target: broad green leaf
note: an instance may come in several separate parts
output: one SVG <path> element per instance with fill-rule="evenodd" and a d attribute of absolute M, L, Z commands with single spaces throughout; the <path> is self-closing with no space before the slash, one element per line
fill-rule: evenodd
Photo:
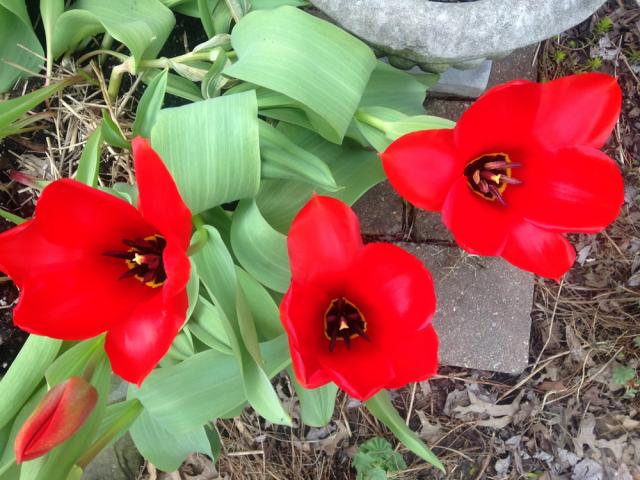
<path fill-rule="evenodd" d="M 385 175 L 379 158 L 374 152 L 368 151 L 351 141 L 346 141 L 340 146 L 330 143 L 308 130 L 290 125 L 280 127 L 289 139 L 326 162 L 332 172 L 337 184 L 343 188 L 336 192 L 327 192 L 316 190 L 319 194 L 335 197 L 351 205 L 370 188 L 384 179 Z M 266 180 L 261 181 L 261 188 L 256 198 L 256 202 L 263 216 L 273 228 L 281 232 L 287 232 L 294 217 L 302 207 L 312 196 L 314 189 L 305 183 L 288 180 Z"/>
<path fill-rule="evenodd" d="M 42 65 L 43 50 L 37 37 L 33 30 L 24 0 L 0 0 L 0 93 L 10 90 L 18 79 L 38 73 Z M 3 125 L 0 121 L 0 130 Z"/>
<path fill-rule="evenodd" d="M 56 357 L 62 343 L 60 340 L 53 339 L 31 334 L 17 356 L 0 382 L 0 428 L 4 427 L 16 414 L 42 381 L 45 371 Z"/>
<path fill-rule="evenodd" d="M 188 321 L 192 314 L 196 306 L 198 299 L 199 295 L 200 285 L 199 277 L 197 272 L 197 268 L 193 260 L 190 260 L 191 268 L 189 280 L 187 284 L 188 304 L 186 319 Z"/>
<path fill-rule="evenodd" d="M 286 236 L 275 230 L 263 217 L 255 202 L 251 200 L 243 200 L 238 206 L 232 218 L 231 239 L 234 253 L 245 270 L 261 283 L 269 288 L 278 292 L 284 292 L 288 289 L 290 281 L 290 273 L 288 257 Z"/>
<path fill-rule="evenodd" d="M 440 470 L 445 474 L 445 469 L 443 465 L 437 457 L 406 424 L 404 419 L 400 416 L 390 400 L 388 392 L 382 389 L 379 393 L 365 402 L 368 410 L 379 420 L 387 426 L 402 443 L 414 453 Z"/>
<path fill-rule="evenodd" d="M 222 317 L 224 314 L 219 308 L 200 296 L 190 320 L 187 326 L 193 335 L 209 347 L 228 355 L 234 355 L 233 351 L 230 345 L 230 341 L 223 322 L 225 321 Z"/>
<path fill-rule="evenodd" d="M 132 129 L 132 133 L 134 137 L 139 135 L 149 139 L 151 134 L 151 130 L 162 107 L 167 89 L 167 84 L 168 70 L 164 70 L 153 77 L 150 81 L 138 104 L 136 112 L 136 117 Z"/>
<path fill-rule="evenodd" d="M 195 354 L 195 350 L 191 333 L 188 329 L 182 329 L 174 339 L 170 348 L 166 355 L 162 359 L 160 365 L 163 367 L 175 364 L 185 360 Z"/>
<path fill-rule="evenodd" d="M 164 426 L 153 417 L 149 412 L 144 410 L 130 429 L 131 436 L 137 448 L 144 458 L 160 469 L 169 472 L 176 471 L 190 453 L 199 452 L 213 457 L 209 441 L 203 426 L 198 426 L 188 432 L 176 432 Z"/>
<path fill-rule="evenodd" d="M 206 33 L 209 38 L 215 36 L 215 27 L 212 14 L 211 3 L 209 0 L 197 0 L 198 15 L 200 18 L 204 29 Z"/>
<path fill-rule="evenodd" d="M 166 93 L 194 102 L 199 101 L 203 99 L 199 86 L 187 79 L 168 72 L 167 79 Z M 148 84 L 160 74 L 164 70 L 159 70 L 149 69 L 143 73 L 143 81 Z M 151 128 L 152 124 L 148 126 Z"/>
<path fill-rule="evenodd" d="M 103 139 L 103 129 L 100 125 L 88 138 L 81 155 L 76 173 L 75 179 L 87 185 L 95 187 L 97 185 L 101 155 L 101 150 Z"/>
<path fill-rule="evenodd" d="M 73 6 L 74 10 L 70 10 L 59 16 L 55 26 L 53 51 L 55 56 L 59 56 L 66 51 L 75 49 L 88 36 L 104 31 L 110 34 L 113 38 L 127 46 L 133 56 L 136 66 L 144 59 L 153 58 L 159 53 L 175 24 L 175 19 L 172 12 L 157 0 L 111 0 L 107 2 L 100 0 L 78 0 Z"/>
<path fill-rule="evenodd" d="M 220 316 L 232 350 L 240 368 L 241 378 L 246 397 L 258 413 L 274 423 L 289 424 L 290 421 L 269 381 L 269 378 L 263 370 L 264 363 L 259 350 L 255 328 L 249 307 L 246 303 L 243 292 L 238 290 L 233 261 L 217 231 L 209 226 L 205 226 L 208 236 L 207 242 L 194 257 L 202 281 L 215 302 L 221 307 Z"/>
<path fill-rule="evenodd" d="M 260 148 L 262 160 L 262 176 L 266 178 L 275 178 L 299 180 L 319 187 L 328 191 L 335 191 L 339 189 L 327 165 L 316 156 L 293 143 L 281 132 L 264 121 L 260 121 Z"/>
<path fill-rule="evenodd" d="M 53 58 L 53 33 L 56 21 L 60 15 L 64 12 L 65 6 L 65 0 L 40 0 L 39 4 L 41 16 L 45 34 L 46 44 L 47 74 L 50 75 L 51 73 Z"/>
<path fill-rule="evenodd" d="M 215 423 L 209 423 L 204 426 L 206 434 L 210 444 L 213 456 L 214 464 L 218 460 L 222 451 L 223 444 L 218 430 Z"/>
<path fill-rule="evenodd" d="M 284 332 L 280 318 L 279 309 L 272 297 L 262 285 L 253 277 L 245 271 L 238 267 L 236 270 L 238 280 L 245 294 L 245 296 L 251 310 L 260 342 L 273 339 L 283 334 Z"/>
<path fill-rule="evenodd" d="M 252 6 L 250 0 L 224 0 L 232 16 L 233 20 L 237 23 L 240 21 L 242 17 L 248 13 Z"/>
<path fill-rule="evenodd" d="M 279 92 L 302 104 L 311 124 L 322 136 L 335 143 L 341 142 L 359 103 L 375 64 L 375 56 L 365 44 L 338 27 L 293 7 L 284 6 L 277 9 L 254 11 L 243 17 L 232 32 L 232 44 L 240 60 L 224 70 L 227 75 Z"/>
<path fill-rule="evenodd" d="M 223 69 L 229 62 L 228 58 L 222 47 L 217 47 L 217 56 L 205 76 L 201 84 L 201 91 L 204 98 L 214 98 L 220 95 L 223 87 L 226 85 L 229 80 L 224 76 L 222 74 Z"/>
<path fill-rule="evenodd" d="M 107 406 L 103 417 L 97 430 L 92 446 L 90 450 L 97 451 L 98 447 L 104 448 L 113 443 L 126 433 L 129 428 L 143 411 L 142 405 L 138 399 L 134 398 L 128 400 L 112 404 Z"/>
<path fill-rule="evenodd" d="M 398 111 L 407 115 L 419 115 L 424 113 L 423 103 L 425 98 L 427 88 L 410 74 L 378 60 L 359 104 L 359 108 L 374 107 L 384 107 Z"/>
<path fill-rule="evenodd" d="M 160 112 L 151 133 L 152 143 L 170 170 L 184 199 L 194 215 L 223 203 L 254 196 L 257 192 L 260 178 L 260 168 L 257 107 L 254 91 L 211 99 L 181 107 L 166 109 Z"/>
<path fill-rule="evenodd" d="M 103 140 L 109 145 L 120 148 L 129 149 L 131 146 L 120 130 L 107 109 L 103 109 L 102 112 L 103 119 L 102 126 Z"/>
<path fill-rule="evenodd" d="M 222 240 L 219 233 L 212 227 L 208 225 L 204 227 L 207 237 L 205 245 L 196 253 L 192 257 L 200 277 L 215 304 L 221 309 L 229 320 L 234 319 L 236 314 L 236 286 L 237 282 L 233 260 Z M 201 232 L 197 232 L 193 239 L 198 238 Z"/>
<path fill-rule="evenodd" d="M 233 357 L 213 350 L 199 353 L 179 364 L 171 367 L 154 370 L 144 382 L 137 395 L 148 413 L 161 425 L 172 433 L 179 434 L 188 432 L 239 407 L 247 400 L 237 360 Z M 260 345 L 262 356 L 265 362 L 267 376 L 272 377 L 285 368 L 290 362 L 287 336 L 282 336 Z"/>
<path fill-rule="evenodd" d="M 4 136 L 3 132 L 8 129 L 11 124 L 32 109 L 60 90 L 68 86 L 77 81 L 77 78 L 70 78 L 70 79 L 47 86 L 20 97 L 14 98 L 0 103 L 0 140 Z"/>
<path fill-rule="evenodd" d="M 104 341 L 104 337 L 100 336 L 93 339 L 78 342 L 62 354 L 46 369 L 45 376 L 48 386 L 52 387 L 61 383 L 69 377 L 81 375 L 91 357 L 99 350 L 103 348 Z"/>
<path fill-rule="evenodd" d="M 252 8 L 253 10 L 270 9 L 277 8 L 281 6 L 287 5 L 295 7 L 299 7 L 308 6 L 309 2 L 306 0 L 251 0 Z"/>
<path fill-rule="evenodd" d="M 288 371 L 290 379 L 296 391 L 300 404 L 300 411 L 303 422 L 308 426 L 319 427 L 326 426 L 330 421 L 335 408 L 335 403 L 338 387 L 333 383 L 329 383 L 321 387 L 314 389 L 308 389 L 302 386 L 298 381 L 292 367 Z"/>

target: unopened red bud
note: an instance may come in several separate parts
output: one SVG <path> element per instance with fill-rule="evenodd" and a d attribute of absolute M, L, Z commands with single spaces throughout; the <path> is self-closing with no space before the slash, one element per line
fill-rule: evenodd
<path fill-rule="evenodd" d="M 98 397 L 98 393 L 94 387 L 81 377 L 71 377 L 63 383 L 52 388 L 45 396 L 19 431 L 15 441 L 15 455 L 17 464 L 42 456 L 74 435 L 84 423 L 95 407 Z"/>

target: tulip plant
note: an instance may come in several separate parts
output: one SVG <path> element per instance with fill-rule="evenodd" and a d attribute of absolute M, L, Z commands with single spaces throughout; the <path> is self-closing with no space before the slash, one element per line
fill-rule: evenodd
<path fill-rule="evenodd" d="M 438 211 L 461 247 L 472 254 L 500 256 L 520 268 L 557 280 L 571 267 L 576 254 L 564 235 L 568 232 L 599 232 L 617 217 L 623 198 L 623 183 L 615 162 L 599 151 L 613 129 L 620 110 L 620 91 L 613 77 L 588 73 L 541 84 L 517 81 L 490 90 L 464 114 L 458 124 L 423 114 L 422 103 L 434 76 L 399 71 L 377 59 L 365 44 L 338 28 L 303 11 L 299 0 L 79 0 L 66 9 L 65 2 L 40 0 L 40 9 L 46 40 L 45 67 L 50 75 L 55 60 L 76 56 L 79 74 L 0 105 L 0 137 L 30 130 L 37 119 L 23 114 L 69 84 L 92 81 L 83 64 L 108 56 L 116 59 L 104 100 L 117 101 L 123 76 L 134 75 L 147 84 L 130 130 L 105 110 L 102 122 L 88 139 L 73 178 L 34 182 L 42 190 L 31 220 L 0 212 L 18 225 L 0 234 L 0 269 L 21 289 L 13 323 L 32 334 L 0 383 L 0 479 L 75 480 L 99 452 L 129 431 L 142 456 L 162 470 L 175 471 L 189 453 L 220 454 L 216 420 L 237 416 L 248 405 L 272 424 L 291 425 L 291 416 L 271 382 L 287 382 L 298 395 L 301 421 L 310 426 L 325 426 L 331 419 L 338 389 L 357 399 L 418 456 L 444 471 L 444 466 L 395 411 L 387 391 L 432 377 L 438 368 L 438 339 L 432 324 L 436 303 L 431 275 L 418 259 L 393 244 L 363 242 L 351 204 L 387 176 L 400 195 L 420 208 Z M 157 57 L 175 24 L 174 11 L 200 18 L 208 40 L 179 57 Z M 102 185 L 98 177 L 103 145 L 131 151 L 136 184 Z M 0 21 L 15 21 L 15 29 L 34 52 L 42 51 L 21 1 L 0 2 Z M 0 90 L 40 64 L 0 41 L 13 66 L 0 68 Z M 162 108 L 166 93 L 188 101 L 181 107 Z M 87 51 L 88 40 L 102 33 L 100 49 Z"/>

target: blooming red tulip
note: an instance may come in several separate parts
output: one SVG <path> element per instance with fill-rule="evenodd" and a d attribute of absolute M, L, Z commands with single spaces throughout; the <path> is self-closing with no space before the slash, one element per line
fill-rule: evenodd
<path fill-rule="evenodd" d="M 54 387 L 47 393 L 31 415 L 26 421 L 18 433 L 15 442 L 15 456 L 18 464 L 44 455 L 54 448 L 72 437 L 81 427 L 94 409 L 98 399 L 98 394 L 95 388 L 81 377 L 71 377 L 63 383 Z"/>
<path fill-rule="evenodd" d="M 28 332 L 61 339 L 76 340 L 90 338 L 107 331 L 105 347 L 115 373 L 132 383 L 140 384 L 165 354 L 185 320 L 188 300 L 186 289 L 191 265 L 186 254 L 191 232 L 191 214 L 181 198 L 174 182 L 161 160 L 144 138 L 136 138 L 133 142 L 134 161 L 139 193 L 138 209 L 117 197 L 69 179 L 55 181 L 44 189 L 37 203 L 34 218 L 0 235 L 0 269 L 11 277 L 20 289 L 20 299 L 14 311 L 14 323 Z"/>
<path fill-rule="evenodd" d="M 390 145 L 382 156 L 384 168 L 391 183 L 400 195 L 421 209 L 441 211 L 443 220 L 460 246 L 471 253 L 502 257 L 518 267 L 556 280 L 569 270 L 575 259 L 575 251 L 563 234 L 570 232 L 594 233 L 602 230 L 617 217 L 623 201 L 623 180 L 615 162 L 600 151 L 615 125 L 621 109 L 621 92 L 615 78 L 604 74 L 591 73 L 571 76 L 542 84 L 525 81 L 514 81 L 491 89 L 464 113 L 453 130 L 419 131 L 403 136 Z"/>
<path fill-rule="evenodd" d="M 314 196 L 293 220 L 288 239 L 288 246 L 292 277 L 291 285 L 281 304 L 281 319 L 288 334 L 292 361 L 297 378 L 306 388 L 316 388 L 332 381 L 356 399 L 366 400 L 383 388 L 398 388 L 408 383 L 427 379 L 437 372 L 438 338 L 431 324 L 435 308 L 435 297 L 431 275 L 418 259 L 396 246 L 385 243 L 363 245 L 356 216 L 348 206 L 336 199 Z"/>

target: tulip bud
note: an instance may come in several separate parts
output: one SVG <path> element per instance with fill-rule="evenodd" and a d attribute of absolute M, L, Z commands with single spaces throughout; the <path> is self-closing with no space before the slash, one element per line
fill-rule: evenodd
<path fill-rule="evenodd" d="M 95 407 L 98 397 L 98 393 L 94 387 L 81 377 L 71 377 L 63 383 L 56 386 L 47 393 L 31 415 L 25 422 L 18 433 L 15 443 L 15 455 L 17 464 L 42 456 L 74 435 L 84 423 Z"/>

